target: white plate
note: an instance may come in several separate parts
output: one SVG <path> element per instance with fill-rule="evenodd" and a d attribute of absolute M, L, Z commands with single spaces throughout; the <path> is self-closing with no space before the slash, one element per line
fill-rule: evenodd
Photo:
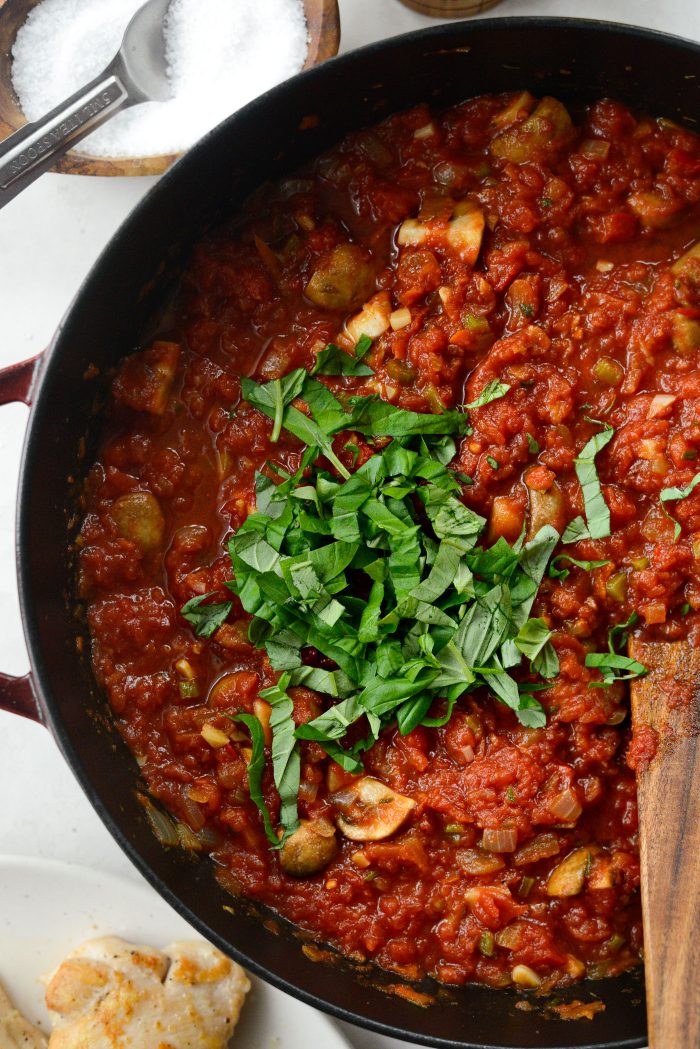
<path fill-rule="evenodd" d="M 89 938 L 109 934 L 159 948 L 177 939 L 202 939 L 197 933 L 149 887 L 83 867 L 42 859 L 0 856 L 0 978 L 17 1007 L 45 1032 L 50 1031 L 40 976 L 53 970 L 67 953 Z M 233 1042 L 235 1049 L 308 1049 L 309 1044 L 329 1049 L 350 1049 L 349 1044 L 329 1018 L 252 976 L 252 989 L 246 1001 Z"/>

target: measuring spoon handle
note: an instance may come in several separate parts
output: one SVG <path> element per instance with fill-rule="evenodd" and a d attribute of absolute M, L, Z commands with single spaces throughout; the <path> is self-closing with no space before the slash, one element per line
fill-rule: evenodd
<path fill-rule="evenodd" d="M 40 120 L 29 123 L 0 143 L 0 209 L 50 167 L 56 159 L 126 106 L 142 100 L 129 91 L 128 80 L 118 59 L 90 83 L 55 108 Z"/>

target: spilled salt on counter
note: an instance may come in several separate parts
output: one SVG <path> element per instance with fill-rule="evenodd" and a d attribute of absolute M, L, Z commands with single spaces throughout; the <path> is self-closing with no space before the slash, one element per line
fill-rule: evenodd
<path fill-rule="evenodd" d="M 226 117 L 247 102 L 303 68 L 308 46 L 307 29 L 301 0 L 172 0 L 165 19 L 166 57 L 173 98 L 166 102 L 147 102 L 122 112 L 81 142 L 77 148 L 85 155 L 116 157 L 148 156 L 182 151 Z M 18 32 L 13 50 L 12 81 L 22 110 L 28 120 L 36 120 L 94 78 L 117 53 L 126 25 L 144 0 L 40 0 Z"/>

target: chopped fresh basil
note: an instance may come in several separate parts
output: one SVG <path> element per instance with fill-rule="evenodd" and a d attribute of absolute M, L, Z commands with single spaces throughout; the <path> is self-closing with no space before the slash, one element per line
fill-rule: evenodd
<path fill-rule="evenodd" d="M 270 814 L 262 790 L 262 781 L 265 765 L 264 731 L 261 723 L 253 714 L 242 713 L 231 717 L 231 720 L 245 724 L 251 734 L 252 751 L 247 770 L 250 797 L 261 813 L 266 836 L 270 844 L 276 848 L 279 844 L 277 836 L 272 825 Z"/>
<path fill-rule="evenodd" d="M 270 727 L 272 734 L 272 761 L 274 782 L 280 797 L 280 823 L 283 830 L 283 835 L 279 842 L 279 847 L 299 826 L 297 803 L 300 780 L 300 762 L 299 745 L 295 735 L 295 725 L 292 717 L 293 709 L 293 700 L 285 693 L 292 677 L 288 673 L 283 673 L 276 685 L 261 691 L 258 695 L 271 704 Z"/>
<path fill-rule="evenodd" d="M 700 482 L 700 472 L 698 472 L 685 488 L 675 487 L 670 487 L 662 490 L 659 497 L 664 511 L 669 519 L 673 521 L 674 525 L 674 542 L 677 541 L 681 533 L 681 527 L 679 523 L 666 509 L 664 504 L 668 502 L 683 500 L 689 496 Z"/>
<path fill-rule="evenodd" d="M 539 454 L 540 450 L 540 446 L 536 439 L 527 431 L 525 435 L 528 443 L 528 449 L 531 454 L 535 455 Z"/>
<path fill-rule="evenodd" d="M 355 356 L 359 361 L 367 354 L 372 347 L 373 341 L 368 335 L 362 334 L 358 340 L 355 347 Z"/>
<path fill-rule="evenodd" d="M 633 611 L 626 622 L 613 626 L 608 633 L 608 651 L 603 653 L 590 653 L 586 656 L 585 663 L 586 667 L 598 669 L 604 679 L 600 682 L 590 682 L 588 687 L 605 687 L 617 681 L 632 680 L 647 673 L 647 668 L 637 661 L 631 658 L 618 653 L 617 648 L 626 645 L 630 628 L 638 622 L 639 616 Z"/>
<path fill-rule="evenodd" d="M 205 605 L 204 602 L 213 596 L 214 591 L 206 594 L 192 598 L 181 607 L 181 615 L 193 626 L 197 635 L 209 639 L 226 620 L 232 609 L 232 601 Z"/>
<path fill-rule="evenodd" d="M 562 536 L 562 543 L 569 544 L 583 540 L 591 537 L 583 517 L 577 516 L 566 527 Z"/>
<path fill-rule="evenodd" d="M 501 463 L 491 455 L 487 455 L 486 458 L 487 463 L 495 470 L 499 470 Z"/>
<path fill-rule="evenodd" d="M 531 618 L 525 623 L 514 640 L 515 646 L 530 660 L 533 671 L 540 673 L 542 677 L 549 679 L 554 678 L 559 672 L 559 661 L 551 642 L 552 633 L 543 619 L 537 619 Z"/>
<path fill-rule="evenodd" d="M 620 648 L 627 644 L 630 629 L 638 623 L 639 617 L 637 612 L 633 611 L 625 622 L 613 626 L 608 633 L 608 650 L 613 654 Z"/>
<path fill-rule="evenodd" d="M 549 577 L 564 580 L 569 576 L 570 570 L 566 568 L 558 568 L 556 563 L 566 561 L 573 565 L 586 571 L 591 571 L 596 568 L 603 567 L 609 564 L 610 560 L 578 560 L 566 554 L 561 554 L 552 559 L 548 571 Z"/>
<path fill-rule="evenodd" d="M 596 455 L 606 447 L 614 435 L 614 429 L 607 424 L 602 424 L 606 428 L 594 435 L 586 444 L 574 461 L 576 472 L 582 491 L 586 518 L 585 522 L 579 517 L 570 523 L 562 537 L 563 543 L 571 543 L 585 538 L 598 539 L 610 536 L 610 512 L 603 496 L 595 462 Z"/>
<path fill-rule="evenodd" d="M 362 363 L 358 356 L 353 356 L 345 352 L 333 343 L 329 343 L 326 347 L 317 354 L 315 363 L 309 373 L 311 375 L 319 374 L 331 376 L 368 376 L 374 374 L 372 368 Z"/>
<path fill-rule="evenodd" d="M 475 400 L 465 405 L 465 409 L 469 410 L 478 408 L 504 396 L 510 389 L 510 385 L 501 382 L 500 380 L 494 379 L 485 386 Z"/>
<path fill-rule="evenodd" d="M 294 477 L 275 467 L 256 479 L 257 507 L 228 542 L 234 578 L 227 584 L 252 618 L 248 636 L 266 652 L 279 682 L 260 694 L 271 704 L 272 773 L 280 801 L 280 837 L 272 830 L 261 787 L 265 757 L 257 719 L 241 714 L 254 742 L 249 772 L 250 793 L 263 816 L 267 836 L 276 848 L 298 826 L 299 740 L 316 741 L 347 771 L 362 771 L 361 756 L 392 723 L 404 735 L 420 725 L 437 726 L 447 723 L 460 696 L 481 688 L 512 709 L 522 724 L 536 728 L 547 723 L 544 711 L 534 694 L 542 682 L 519 680 L 525 673 L 549 680 L 558 673 L 558 661 L 546 623 L 529 615 L 559 535 L 547 525 L 528 543 L 499 540 L 490 547 L 479 546 L 487 521 L 461 502 L 462 486 L 450 464 L 456 455 L 454 436 L 468 432 L 467 417 L 459 411 L 430 415 L 403 410 L 372 397 L 352 397 L 344 407 L 325 385 L 300 371 L 263 386 L 244 379 L 243 394 L 248 401 L 308 445 Z M 333 437 L 355 430 L 369 437 L 392 437 L 351 475 L 333 459 Z M 328 709 L 309 722 L 295 727 L 288 687 L 304 685 L 327 697 Z M 310 648 L 329 662 L 323 668 L 306 662 Z M 491 387 L 489 400 L 506 392 L 502 383 Z M 297 398 L 309 414 L 291 404 Z"/>
<path fill-rule="evenodd" d="M 625 681 L 634 679 L 647 673 L 647 668 L 633 658 L 613 653 L 589 653 L 585 658 L 585 667 L 598 669 L 603 677 L 602 682 L 590 682 L 588 687 L 606 687 L 618 681 Z"/>

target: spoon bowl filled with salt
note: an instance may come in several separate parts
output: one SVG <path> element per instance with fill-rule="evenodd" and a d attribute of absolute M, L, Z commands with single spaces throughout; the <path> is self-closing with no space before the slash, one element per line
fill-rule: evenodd
<path fill-rule="evenodd" d="M 286 78 L 337 53 L 339 38 L 338 0 L 198 0 L 111 0 L 6 0 L 0 7 L 0 140 L 0 207 L 43 170 L 96 175 L 157 175 L 207 131 L 244 104 Z"/>

